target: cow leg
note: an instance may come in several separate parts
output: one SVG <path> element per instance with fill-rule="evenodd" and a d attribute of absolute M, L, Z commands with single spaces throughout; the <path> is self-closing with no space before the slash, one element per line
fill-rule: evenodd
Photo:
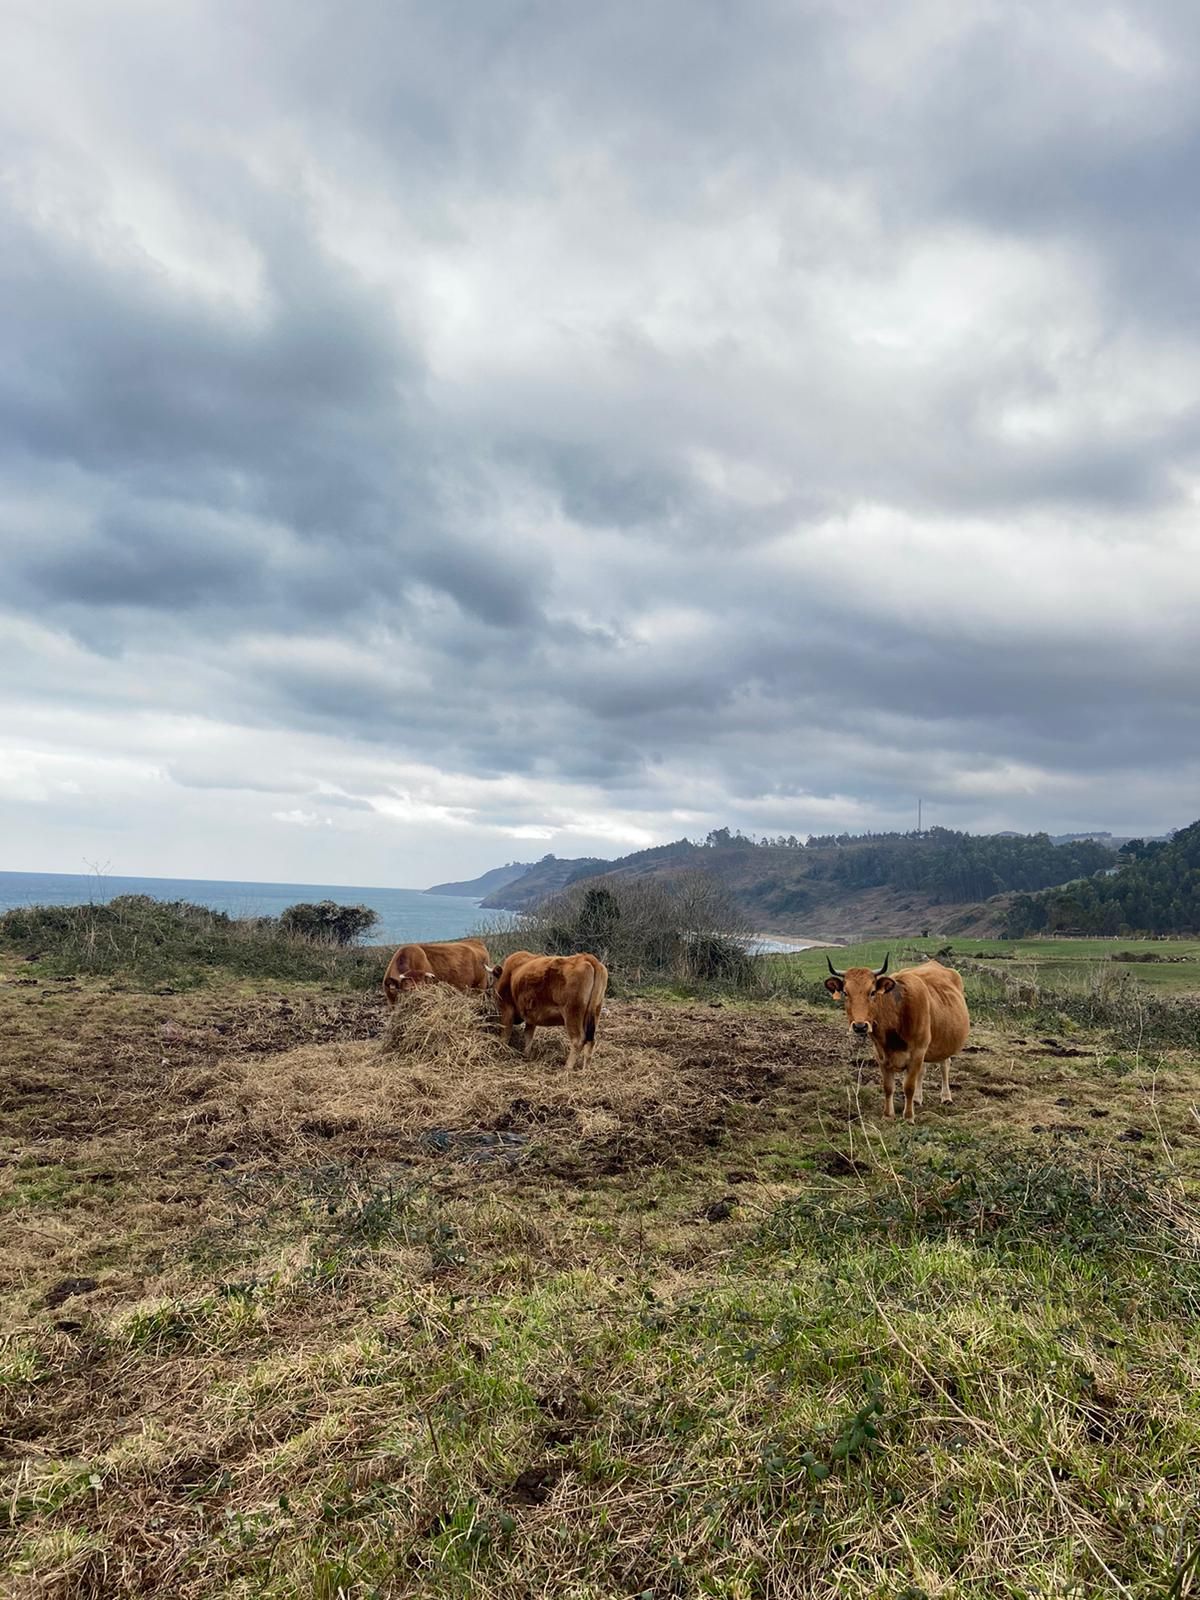
<path fill-rule="evenodd" d="M 501 1019 L 501 1028 L 502 1044 L 507 1045 L 511 1044 L 512 1033 L 515 1020 L 515 1008 L 501 1003 L 499 1007 Z"/>
<path fill-rule="evenodd" d="M 920 1092 L 921 1083 L 924 1067 L 924 1053 L 910 1058 L 910 1063 L 905 1074 L 904 1083 L 905 1104 L 904 1119 L 910 1122 L 915 1120 L 913 1107 L 917 1096 Z"/>
<path fill-rule="evenodd" d="M 601 1004 L 596 1004 L 585 1017 L 584 1022 L 582 1060 L 585 1067 L 590 1066 L 595 1047 L 597 1024 L 601 1009 Z"/>
<path fill-rule="evenodd" d="M 894 1107 L 893 1100 L 895 1084 L 895 1073 L 893 1068 L 890 1064 L 881 1066 L 884 1105 L 883 1115 L 886 1120 L 894 1120 Z"/>
<path fill-rule="evenodd" d="M 523 1052 L 526 1057 L 530 1056 L 533 1037 L 535 1032 L 535 1026 L 527 1020 L 524 1025 L 524 1029 Z"/>
<path fill-rule="evenodd" d="M 563 1008 L 563 1024 L 567 1035 L 568 1047 L 566 1066 L 569 1071 L 581 1064 L 586 1064 L 587 1054 L 587 1006 L 574 999 Z"/>
<path fill-rule="evenodd" d="M 579 1065 L 584 1044 L 583 1029 L 581 1019 L 572 1017 L 565 1020 L 568 1047 L 566 1061 L 566 1069 L 570 1071 Z"/>
<path fill-rule="evenodd" d="M 948 1058 L 941 1063 L 941 1090 L 940 1099 L 943 1104 L 953 1104 L 950 1086 L 950 1066 L 953 1058 Z"/>
<path fill-rule="evenodd" d="M 914 1096 L 914 1103 L 915 1107 L 919 1108 L 923 1106 L 923 1090 L 924 1062 L 922 1062 L 917 1079 Z"/>

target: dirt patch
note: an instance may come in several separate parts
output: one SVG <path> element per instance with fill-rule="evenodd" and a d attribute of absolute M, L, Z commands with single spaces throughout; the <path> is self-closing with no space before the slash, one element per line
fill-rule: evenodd
<path fill-rule="evenodd" d="M 512 1500 L 519 1505 L 531 1506 L 543 1504 L 549 1497 L 554 1486 L 563 1475 L 565 1468 L 562 1462 L 550 1462 L 543 1465 L 529 1468 L 520 1473 L 511 1486 L 510 1493 Z"/>
<path fill-rule="evenodd" d="M 562 1030 L 539 1030 L 529 1057 L 501 1041 L 490 1010 L 480 999 L 441 986 L 417 991 L 391 1016 L 379 1040 L 310 1044 L 252 1061 L 230 1057 L 174 1075 L 162 1114 L 173 1118 L 176 1143 L 209 1160 L 224 1152 L 252 1162 L 256 1152 L 292 1162 L 318 1141 L 326 1154 L 354 1163 L 434 1156 L 468 1159 L 477 1167 L 518 1165 L 570 1178 L 671 1160 L 720 1143 L 735 1108 L 758 1106 L 785 1086 L 816 1093 L 830 1082 L 827 1069 L 839 1061 L 827 1030 L 813 1020 L 776 1019 L 768 1026 L 742 1016 L 714 1017 L 712 1011 L 674 1012 L 637 1002 L 612 1002 L 606 1009 L 593 1062 L 567 1073 Z"/>
<path fill-rule="evenodd" d="M 98 1287 L 97 1279 L 88 1277 L 63 1279 L 46 1293 L 43 1304 L 50 1309 L 57 1308 L 70 1298 L 91 1293 Z"/>

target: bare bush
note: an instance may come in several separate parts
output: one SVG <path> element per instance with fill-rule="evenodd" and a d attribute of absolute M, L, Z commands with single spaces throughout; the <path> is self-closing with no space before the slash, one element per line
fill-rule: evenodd
<path fill-rule="evenodd" d="M 587 879 L 542 902 L 514 929 L 488 930 L 489 947 L 500 957 L 509 949 L 526 948 L 547 954 L 593 953 L 625 982 L 664 980 L 693 984 L 710 982 L 747 988 L 755 983 L 755 963 L 748 950 L 750 931 L 740 910 L 720 884 L 701 869 L 664 880 L 651 877 Z"/>

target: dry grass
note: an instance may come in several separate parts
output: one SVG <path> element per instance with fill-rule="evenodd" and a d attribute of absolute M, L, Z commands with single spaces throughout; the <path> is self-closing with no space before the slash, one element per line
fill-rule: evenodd
<path fill-rule="evenodd" d="M 0 1349 L 0 1592 L 51 1600 L 144 1596 L 494 1597 L 644 1595 L 751 1600 L 1121 1593 L 1162 1597 L 1200 1536 L 1200 1371 L 1191 1306 L 1200 1073 L 1194 1058 L 1115 1058 L 1101 1041 L 982 1028 L 956 1071 L 954 1108 L 929 1104 L 916 1130 L 878 1126 L 878 1084 L 849 1068 L 836 1012 L 621 999 L 606 1006 L 591 1070 L 566 1073 L 562 1030 L 539 1031 L 531 1060 L 501 1046 L 487 1001 L 435 986 L 389 1016 L 378 999 L 260 990 L 168 995 L 0 986 L 0 1020 L 15 1068 L 0 1089 L 1 1295 L 9 1332 Z"/>
<path fill-rule="evenodd" d="M 588 1068 L 566 1069 L 563 1030 L 539 1029 L 528 1059 L 521 1053 L 519 1030 L 512 1046 L 502 1044 L 490 1000 L 437 984 L 416 991 L 396 1006 L 377 1041 L 304 1045 L 251 1061 L 238 1057 L 188 1069 L 170 1083 L 170 1099 L 187 1101 L 179 1136 L 189 1138 L 199 1130 L 230 1152 L 272 1151 L 276 1160 L 310 1159 L 315 1144 L 343 1159 L 412 1157 L 432 1147 L 486 1160 L 502 1149 L 508 1161 L 559 1172 L 620 1170 L 629 1165 L 676 1157 L 686 1148 L 712 1142 L 726 1109 L 744 1099 L 755 1067 L 713 1072 L 711 1058 L 691 1059 L 686 1046 L 695 1036 L 683 1018 L 660 1025 L 652 1042 L 645 1041 L 639 1008 L 614 1005 L 602 1020 L 597 1049 Z"/>

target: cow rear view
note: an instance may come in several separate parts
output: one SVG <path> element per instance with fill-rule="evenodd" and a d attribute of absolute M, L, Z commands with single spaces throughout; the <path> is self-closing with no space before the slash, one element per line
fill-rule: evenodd
<path fill-rule="evenodd" d="M 514 1023 L 524 1022 L 524 1053 L 528 1056 L 537 1026 L 564 1026 L 568 1040 L 567 1068 L 590 1063 L 594 1050 L 597 1024 L 607 987 L 608 969 L 593 955 L 584 953 L 566 957 L 539 956 L 527 951 L 517 951 L 493 969 L 494 991 L 505 1043 L 510 1042 Z"/>

